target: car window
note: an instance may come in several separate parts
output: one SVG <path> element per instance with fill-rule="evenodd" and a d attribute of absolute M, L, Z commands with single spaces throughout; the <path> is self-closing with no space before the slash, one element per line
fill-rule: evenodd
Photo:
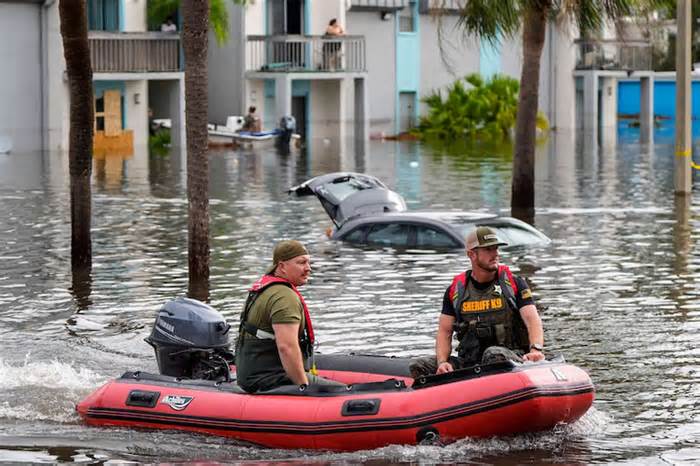
<path fill-rule="evenodd" d="M 546 240 L 546 238 L 542 238 L 537 232 L 530 231 L 516 226 L 506 225 L 490 225 L 487 223 L 485 224 L 495 231 L 500 240 L 506 242 L 510 246 L 517 246 L 539 244 Z M 476 225 L 464 225 L 462 233 L 466 236 Z"/>
<path fill-rule="evenodd" d="M 498 236 L 501 240 L 513 246 L 520 245 L 527 245 L 540 243 L 544 240 L 540 236 L 533 232 L 524 229 L 511 226 L 500 226 L 495 229 Z"/>
<path fill-rule="evenodd" d="M 456 243 L 451 236 L 444 232 L 436 230 L 437 229 L 421 226 L 416 226 L 416 247 L 422 247 L 445 248 L 459 247 L 459 244 Z"/>
<path fill-rule="evenodd" d="M 324 196 L 329 196 L 335 198 L 337 202 L 341 202 L 347 197 L 359 191 L 372 188 L 376 186 L 367 181 L 353 178 L 351 178 L 333 183 L 326 183 L 318 191 Z"/>
<path fill-rule="evenodd" d="M 359 227 L 355 229 L 349 233 L 345 236 L 344 240 L 351 243 L 363 243 L 364 241 L 365 234 L 368 228 L 367 226 L 362 226 L 364 227 Z"/>
<path fill-rule="evenodd" d="M 396 223 L 391 224 L 377 224 L 373 225 L 367 237 L 367 242 L 371 244 L 387 246 L 402 247 L 408 246 L 410 226 L 406 224 Z"/>

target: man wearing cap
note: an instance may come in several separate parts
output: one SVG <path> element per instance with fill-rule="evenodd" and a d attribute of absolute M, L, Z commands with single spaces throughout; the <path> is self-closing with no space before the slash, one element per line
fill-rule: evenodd
<path fill-rule="evenodd" d="M 342 385 L 307 372 L 313 352 L 314 336 L 312 324 L 306 303 L 297 288 L 307 282 L 311 271 L 310 256 L 303 244 L 294 240 L 286 240 L 278 243 L 274 248 L 272 265 L 263 276 L 252 285 L 242 313 L 236 350 L 237 383 L 246 391 L 251 392 L 269 390 L 278 386 L 290 384 L 303 385 L 315 384 L 328 385 Z"/>
<path fill-rule="evenodd" d="M 523 361 L 539 361 L 543 359 L 543 327 L 529 288 L 525 280 L 512 274 L 507 266 L 499 265 L 498 247 L 506 244 L 500 240 L 492 229 L 481 225 L 468 234 L 466 240 L 466 253 L 471 263 L 471 269 L 456 276 L 445 292 L 436 339 L 436 357 L 418 359 L 411 367 L 413 377 L 435 373 L 440 374 L 477 364 L 486 364 L 504 360 Z M 458 342 L 457 357 L 452 356 L 452 339 L 455 332 Z"/>

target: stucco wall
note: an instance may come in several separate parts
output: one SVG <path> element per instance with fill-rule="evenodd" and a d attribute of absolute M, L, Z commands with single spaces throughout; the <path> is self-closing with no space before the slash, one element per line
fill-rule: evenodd
<path fill-rule="evenodd" d="M 125 95 L 126 129 L 133 129 L 133 142 L 135 148 L 146 147 L 148 144 L 148 109 L 149 105 L 148 98 L 148 82 L 145 80 L 136 80 L 125 82 Z"/>
<path fill-rule="evenodd" d="M 377 12 L 362 12 L 348 11 L 346 17 L 347 25 L 346 30 L 349 35 L 365 35 L 366 47 L 366 54 L 368 77 L 367 88 L 369 104 L 370 131 L 392 133 L 394 128 L 394 118 L 396 91 L 396 72 L 395 51 L 396 47 L 395 24 L 395 18 L 393 14 L 390 21 L 382 21 Z"/>
<path fill-rule="evenodd" d="M 68 81 L 64 79 L 66 67 L 64 57 L 58 9 L 58 2 L 54 2 L 50 8 L 44 10 L 44 56 L 45 66 L 43 71 L 44 87 L 44 127 L 46 131 L 46 150 L 68 150 L 69 126 L 69 94 Z"/>
<path fill-rule="evenodd" d="M 340 80 L 319 80 L 311 82 L 311 124 L 314 125 L 313 137 L 328 137 L 337 133 L 339 120 L 339 110 L 338 101 L 340 89 Z"/>
<path fill-rule="evenodd" d="M 124 2 L 124 32 L 142 32 L 147 30 L 147 0 L 129 0 Z"/>
<path fill-rule="evenodd" d="M 245 6 L 244 15 L 245 29 L 249 35 L 260 35 L 265 34 L 265 1 L 260 0 Z M 239 9 L 242 7 L 237 7 L 235 8 Z"/>
<path fill-rule="evenodd" d="M 457 27 L 457 16 L 444 16 L 439 21 L 428 15 L 421 15 L 420 18 L 422 70 L 419 97 L 421 99 L 429 95 L 435 90 L 444 89 L 458 79 L 462 78 L 470 73 L 479 72 L 479 43 L 477 39 L 465 39 L 462 33 Z M 425 114 L 427 106 L 422 101 L 419 105 L 419 115 Z M 439 52 L 442 47 L 442 54 Z"/>
<path fill-rule="evenodd" d="M 226 2 L 229 15 L 229 40 L 223 44 L 218 44 L 213 34 L 209 36 L 208 64 L 209 70 L 208 90 L 209 106 L 209 119 L 210 123 L 225 124 L 227 116 L 244 114 L 245 102 L 244 56 L 245 50 L 245 36 L 249 26 L 254 29 L 260 27 L 251 20 L 251 24 L 244 24 L 244 17 L 251 13 L 253 18 L 257 17 L 253 14 L 260 9 L 261 1 L 248 7 L 252 12 L 245 13 L 241 7 L 230 2 Z M 253 35 L 261 32 L 249 32 Z"/>
<path fill-rule="evenodd" d="M 41 149 L 42 108 L 41 103 L 42 96 L 41 79 L 41 58 L 40 7 L 36 5 L 25 5 L 0 2 L 0 33 L 4 39 L 0 41 L 0 61 L 3 71 L 0 75 L 0 138 L 9 138 L 14 152 L 32 151 Z"/>
<path fill-rule="evenodd" d="M 309 2 L 310 12 L 310 27 L 308 30 L 310 35 L 322 35 L 324 34 L 330 20 L 336 18 L 346 31 L 346 34 L 356 34 L 347 27 L 346 23 L 347 19 L 344 7 L 344 0 L 305 0 Z"/>

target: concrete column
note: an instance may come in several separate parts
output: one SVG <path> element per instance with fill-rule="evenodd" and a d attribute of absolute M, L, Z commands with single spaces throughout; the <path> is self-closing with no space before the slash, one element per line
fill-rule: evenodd
<path fill-rule="evenodd" d="M 675 124 L 675 155 L 674 182 L 676 195 L 685 195 L 690 194 L 692 188 L 691 167 L 690 163 L 692 155 L 691 138 L 691 65 L 691 0 L 677 0 L 677 30 L 678 28 L 676 51 L 676 101 Z"/>
<path fill-rule="evenodd" d="M 126 117 L 126 129 L 133 130 L 133 143 L 135 148 L 139 147 L 144 147 L 148 145 L 148 110 L 149 106 L 148 99 L 148 83 L 145 79 L 135 81 L 126 81 L 125 107 Z"/>
<path fill-rule="evenodd" d="M 595 135 L 594 139 L 597 140 L 598 120 L 598 94 L 599 86 L 598 81 L 599 79 L 596 71 L 586 72 L 583 78 L 583 128 L 585 133 Z"/>
<path fill-rule="evenodd" d="M 653 143 L 654 125 L 654 109 L 653 105 L 654 99 L 654 79 L 652 75 L 648 76 L 642 76 L 640 79 L 640 142 L 645 143 Z"/>
<path fill-rule="evenodd" d="M 353 82 L 352 78 L 343 78 L 339 80 L 338 105 L 338 112 L 337 116 L 338 126 L 338 134 L 341 148 L 344 148 L 347 142 L 347 128 L 351 116 L 348 111 L 348 95 L 351 90 L 353 90 Z"/>
<path fill-rule="evenodd" d="M 613 77 L 601 77 L 600 82 L 601 91 L 600 106 L 597 112 L 600 112 L 600 120 L 601 142 L 602 146 L 607 147 L 612 147 L 616 145 L 617 127 L 617 78 Z"/>
<path fill-rule="evenodd" d="M 172 81 L 172 84 L 168 86 L 168 114 L 171 120 L 171 145 L 174 147 L 186 148 L 185 112 L 185 104 L 184 73 L 180 79 Z"/>
<path fill-rule="evenodd" d="M 369 94 L 367 88 L 367 82 L 366 78 L 354 78 L 354 137 L 357 144 L 369 139 L 369 120 L 368 116 L 369 100 Z"/>
<path fill-rule="evenodd" d="M 573 25 L 563 29 L 558 27 L 554 22 L 550 22 L 547 33 L 549 40 L 547 50 L 548 54 L 549 82 L 550 95 L 548 113 L 550 127 L 563 130 L 576 128 L 576 117 L 575 106 L 570 104 L 575 100 L 576 91 L 575 80 L 571 75 L 576 66 L 576 51 L 577 45 L 573 43 L 578 34 L 577 28 Z"/>
<path fill-rule="evenodd" d="M 291 115 L 292 85 L 291 80 L 287 75 L 283 74 L 275 78 L 275 123 L 279 122 L 282 117 Z"/>

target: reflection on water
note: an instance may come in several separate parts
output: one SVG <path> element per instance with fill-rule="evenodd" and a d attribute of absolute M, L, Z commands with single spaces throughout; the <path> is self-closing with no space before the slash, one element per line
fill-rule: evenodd
<path fill-rule="evenodd" d="M 185 155 L 178 150 L 161 157 L 137 151 L 132 157 L 95 158 L 93 169 L 93 269 L 90 277 L 71 277 L 67 155 L 41 153 L 0 155 L 0 252 L 4 268 L 0 276 L 0 325 L 3 349 L 0 363 L 0 457 L 16 462 L 107 461 L 184 462 L 265 460 L 299 462 L 464 462 L 518 464 L 617 462 L 700 462 L 698 408 L 700 393 L 700 318 L 697 238 L 698 202 L 673 196 L 673 145 L 660 136 L 654 145 L 642 145 L 622 131 L 616 148 L 599 148 L 584 135 L 575 138 L 560 132 L 538 147 L 536 159 L 536 225 L 554 241 L 550 247 L 507 252 L 503 260 L 529 279 L 544 319 L 548 352 L 565 354 L 568 360 L 589 370 L 599 390 L 594 408 L 578 423 L 552 432 L 509 439 L 466 440 L 447 446 L 394 447 L 349 454 L 262 450 L 227 440 L 180 433 L 88 428 L 80 424 L 73 405 L 98 385 L 128 369 L 157 370 L 151 348 L 143 341 L 162 302 L 187 292 L 187 216 Z M 249 285 L 267 266 L 275 240 L 293 237 L 306 242 L 312 253 L 314 275 L 303 291 L 313 312 L 323 352 L 369 351 L 400 355 L 431 354 L 441 296 L 452 276 L 467 266 L 464 254 L 358 248 L 328 241 L 323 233 L 330 222 L 317 200 L 287 197 L 286 189 L 322 172 L 357 169 L 378 176 L 405 197 L 410 208 L 469 209 L 505 213 L 509 212 L 511 149 L 495 146 L 427 147 L 408 142 L 370 142 L 364 150 L 327 147 L 322 142 L 299 153 L 281 154 L 251 150 L 211 152 L 211 303 L 235 323 Z"/>

